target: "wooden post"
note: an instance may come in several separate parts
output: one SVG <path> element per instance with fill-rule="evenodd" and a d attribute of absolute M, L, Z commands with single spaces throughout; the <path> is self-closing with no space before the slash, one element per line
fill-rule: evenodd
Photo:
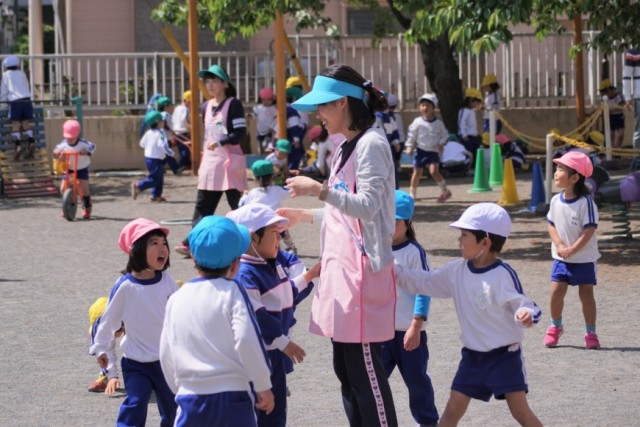
<path fill-rule="evenodd" d="M 576 105 L 577 125 L 580 126 L 585 120 L 584 93 L 584 78 L 583 55 L 582 50 L 579 50 L 574 60 L 575 68 L 575 77 Z M 579 13 L 574 16 L 574 45 L 577 46 L 581 44 L 582 40 L 582 17 Z"/>
<path fill-rule="evenodd" d="M 283 38 L 285 42 L 286 47 L 289 52 L 290 58 L 293 62 L 303 87 L 306 92 L 309 92 L 311 89 L 301 64 L 294 48 L 291 42 L 286 34 L 283 28 Z"/>
<path fill-rule="evenodd" d="M 275 25 L 275 80 L 276 84 L 277 116 L 278 139 L 286 139 L 287 124 L 286 111 L 286 93 L 285 86 L 286 82 L 285 59 L 284 53 L 285 47 L 284 37 L 285 37 L 283 14 L 276 12 Z"/>
<path fill-rule="evenodd" d="M 197 175 L 201 158 L 201 124 L 199 100 L 200 96 L 198 76 L 198 29 L 197 0 L 188 0 L 188 30 L 189 52 L 189 78 L 190 88 L 192 95 L 190 109 L 191 143 L 192 165 L 192 175 Z"/>

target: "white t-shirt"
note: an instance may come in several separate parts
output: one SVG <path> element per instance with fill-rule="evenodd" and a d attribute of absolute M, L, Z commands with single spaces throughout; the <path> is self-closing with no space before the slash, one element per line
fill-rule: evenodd
<path fill-rule="evenodd" d="M 274 210 L 280 207 L 283 200 L 290 198 L 288 191 L 284 187 L 276 185 L 270 185 L 265 188 L 261 187 L 254 188 L 247 194 L 242 197 L 239 203 L 239 206 L 243 206 L 252 203 L 260 203 L 265 204 Z"/>
<path fill-rule="evenodd" d="M 175 107 L 173 114 L 171 116 L 171 126 L 172 130 L 176 133 L 184 133 L 189 132 L 190 128 L 189 117 L 189 108 L 182 104 Z"/>
<path fill-rule="evenodd" d="M 268 106 L 261 104 L 254 106 L 253 113 L 256 119 L 256 126 L 258 135 L 265 135 L 269 133 L 276 125 L 277 109 L 276 105 L 272 105 Z"/>
<path fill-rule="evenodd" d="M 81 139 L 78 140 L 76 144 L 72 145 L 69 144 L 66 139 L 56 145 L 54 149 L 54 153 L 61 153 L 67 151 L 73 151 L 83 154 L 78 157 L 78 171 L 89 167 L 91 162 L 91 158 L 88 154 L 92 154 L 95 150 L 96 146 L 89 141 Z M 71 161 L 69 164 L 71 170 L 73 170 L 73 164 Z"/>
<path fill-rule="evenodd" d="M 560 238 L 565 244 L 570 245 L 574 243 L 579 237 L 586 227 L 598 227 L 599 216 L 597 207 L 591 196 L 586 196 L 569 200 L 564 198 L 564 192 L 555 195 L 551 200 L 549 210 L 547 217 L 548 222 L 554 226 Z M 569 263 L 580 263 L 595 262 L 601 257 L 598 249 L 596 233 L 594 233 L 588 242 L 582 248 L 567 259 L 564 259 L 559 256 L 555 244 L 551 243 L 552 258 Z"/>
<path fill-rule="evenodd" d="M 484 102 L 484 106 L 485 110 L 483 114 L 483 119 L 489 119 L 491 110 L 499 111 L 501 107 L 501 101 L 500 96 L 498 91 L 494 91 L 496 92 L 487 93 Z"/>
<path fill-rule="evenodd" d="M 415 119 L 409 127 L 407 140 L 404 146 L 413 148 L 415 144 L 422 150 L 432 152 L 439 152 L 441 146 L 446 144 L 449 134 L 442 121 L 436 118 L 430 121 L 426 120 L 421 116 Z"/>
<path fill-rule="evenodd" d="M 140 147 L 144 149 L 144 158 L 157 159 L 163 160 L 167 155 L 172 156 L 174 151 L 169 146 L 166 136 L 163 130 L 159 128 L 147 130 L 140 141 Z"/>
<path fill-rule="evenodd" d="M 475 112 L 471 109 L 467 108 L 462 108 L 459 113 L 458 126 L 458 134 L 463 137 L 472 136 L 478 136 L 477 121 Z"/>
<path fill-rule="evenodd" d="M 8 70 L 3 73 L 0 88 L 0 101 L 14 101 L 19 99 L 31 97 L 31 94 L 28 80 L 25 73 L 20 70 Z"/>

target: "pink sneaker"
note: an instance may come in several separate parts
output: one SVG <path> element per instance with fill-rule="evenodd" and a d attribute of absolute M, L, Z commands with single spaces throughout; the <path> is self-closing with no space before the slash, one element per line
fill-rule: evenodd
<path fill-rule="evenodd" d="M 589 332 L 584 335 L 585 341 L 585 346 L 587 350 L 592 349 L 597 349 L 601 348 L 597 334 L 594 332 Z"/>
<path fill-rule="evenodd" d="M 441 194 L 437 199 L 438 204 L 439 203 L 443 203 L 447 200 L 452 197 L 452 195 L 451 191 L 447 190 L 446 192 L 442 193 Z"/>
<path fill-rule="evenodd" d="M 544 345 L 547 347 L 553 347 L 557 346 L 560 337 L 563 333 L 563 328 L 559 328 L 552 324 L 547 330 L 546 334 L 544 338 Z"/>

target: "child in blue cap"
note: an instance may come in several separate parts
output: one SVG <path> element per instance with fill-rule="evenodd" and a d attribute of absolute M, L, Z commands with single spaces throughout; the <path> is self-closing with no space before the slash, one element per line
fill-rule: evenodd
<path fill-rule="evenodd" d="M 390 376 L 396 366 L 397 366 L 408 389 L 411 414 L 418 425 L 436 425 L 439 417 L 434 400 L 434 392 L 431 380 L 427 374 L 429 354 L 425 329 L 431 298 L 426 295 L 416 295 L 398 286 L 396 292 L 397 297 L 395 323 L 395 337 L 382 345 L 383 362 L 387 376 Z M 411 221 L 414 213 L 414 201 L 407 192 L 395 190 L 396 225 L 393 237 L 393 252 L 396 263 L 414 269 L 429 270 L 428 257 L 423 247 L 417 242 L 414 228 Z"/>
<path fill-rule="evenodd" d="M 207 215 L 189 233 L 189 247 L 199 276 L 187 283 L 168 300 L 160 343 L 160 361 L 164 375 L 176 398 L 179 409 L 175 425 L 242 426 L 256 426 L 255 407 L 270 414 L 274 406 L 274 397 L 271 391 L 270 364 L 250 301 L 243 286 L 233 280 L 238 270 L 240 257 L 249 246 L 250 236 L 247 228 L 223 217 Z M 256 403 L 252 391 L 256 392 Z"/>

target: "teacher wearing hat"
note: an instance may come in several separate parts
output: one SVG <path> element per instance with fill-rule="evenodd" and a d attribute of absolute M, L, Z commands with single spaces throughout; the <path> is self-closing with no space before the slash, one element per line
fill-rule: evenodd
<path fill-rule="evenodd" d="M 210 100 L 204 104 L 201 111 L 204 123 L 204 135 L 202 159 L 198 172 L 198 187 L 195 207 L 192 222 L 192 227 L 196 225 L 202 218 L 214 214 L 224 192 L 232 210 L 237 208 L 243 191 L 247 188 L 245 156 L 240 146 L 240 142 L 245 138 L 247 132 L 245 114 L 242 103 L 236 97 L 236 91 L 225 69 L 217 65 L 213 65 L 207 69 L 199 72 L 198 77 L 202 79 L 206 89 L 211 96 Z M 179 254 L 190 255 L 188 242 L 185 238 L 175 249 Z"/>
<path fill-rule="evenodd" d="M 303 111 L 315 111 L 318 119 L 331 135 L 342 133 L 346 138 L 336 151 L 328 180 L 321 184 L 310 178 L 301 176 L 288 179 L 287 184 L 292 196 L 314 196 L 325 202 L 324 210 L 281 209 L 277 211 L 290 219 L 290 225 L 300 221 L 321 223 L 321 272 L 319 285 L 313 299 L 310 332 L 331 338 L 334 370 L 340 382 L 344 407 L 350 426 L 398 426 L 391 392 L 382 362 L 381 343 L 392 338 L 395 333 L 394 317 L 396 297 L 393 270 L 392 236 L 395 228 L 395 208 L 394 163 L 385 134 L 371 127 L 375 121 L 374 112 L 388 109 L 386 97 L 351 67 L 344 65 L 332 65 L 315 78 L 312 91 L 292 104 L 294 108 Z"/>

